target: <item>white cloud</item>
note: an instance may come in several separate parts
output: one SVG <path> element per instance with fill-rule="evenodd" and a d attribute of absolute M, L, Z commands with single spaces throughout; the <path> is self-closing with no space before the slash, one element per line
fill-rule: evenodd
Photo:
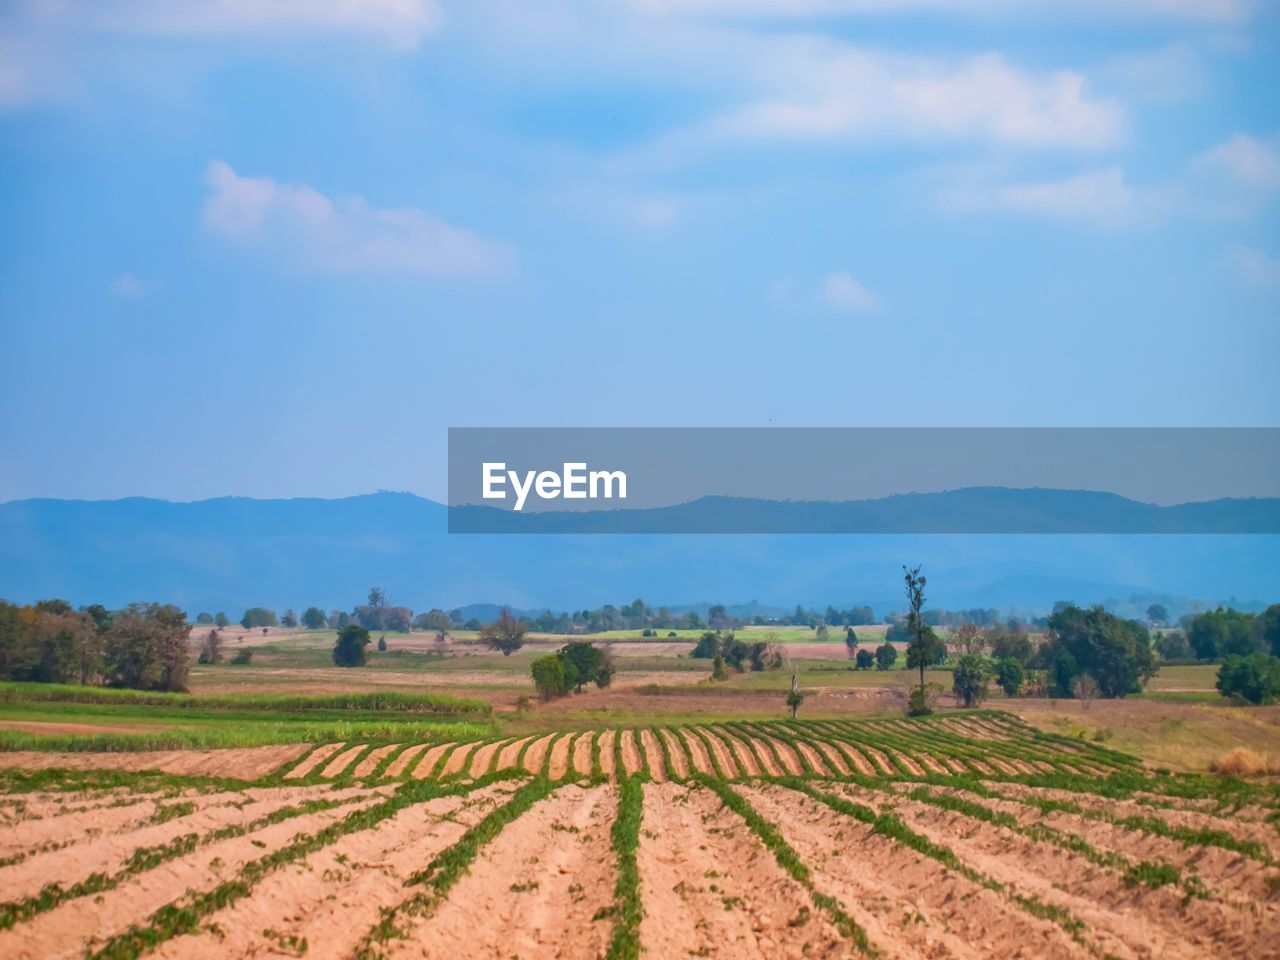
<path fill-rule="evenodd" d="M 1126 183 L 1124 170 L 1116 165 L 1059 180 L 1013 184 L 999 187 L 993 199 L 998 207 L 1019 213 L 1077 220 L 1112 221 L 1123 219 L 1132 212 L 1136 192 Z"/>
<path fill-rule="evenodd" d="M 1200 170 L 1221 174 L 1240 186 L 1266 191 L 1280 189 L 1280 145 L 1274 137 L 1269 142 L 1243 133 L 1238 133 L 1227 140 L 1215 146 L 1196 159 L 1195 164 Z"/>
<path fill-rule="evenodd" d="M 1088 96 L 1084 76 L 1069 70 L 1037 75 L 1015 68 L 995 53 L 952 61 L 874 53 L 839 43 L 801 39 L 786 41 L 768 40 L 759 55 L 778 66 L 765 79 L 777 89 L 721 117 L 713 126 L 718 132 L 747 137 L 790 139 L 825 139 L 890 135 L 909 138 L 966 139 L 1029 147 L 1103 148 L 1119 140 L 1124 128 L 1124 113 L 1116 101 Z"/>
<path fill-rule="evenodd" d="M 205 178 L 211 192 L 204 205 L 202 221 L 207 229 L 224 240 L 267 256 L 279 256 L 301 268 L 342 272 L 384 272 L 456 277 L 481 277 L 501 274 L 511 266 L 509 250 L 469 231 L 454 227 L 416 208 L 383 209 L 370 206 L 363 197 L 355 195 L 331 199 L 310 186 L 280 183 L 268 177 L 242 177 L 223 161 L 210 163 Z"/>
<path fill-rule="evenodd" d="M 1257 4 L 1251 0 L 629 0 L 633 8 L 652 14 L 680 14 L 704 16 L 785 18 L 820 16 L 856 16 L 908 14 L 920 12 L 938 12 L 956 16 L 1040 16 L 1058 14 L 1073 18 L 1167 17 L 1173 19 L 1234 22 L 1245 18 Z"/>
<path fill-rule="evenodd" d="M 113 296 L 123 299 L 139 299 L 148 295 L 152 289 L 152 285 L 143 281 L 133 274 L 127 273 L 116 277 L 108 284 L 108 290 Z"/>
<path fill-rule="evenodd" d="M 1251 285 L 1268 289 L 1280 288 L 1280 258 L 1259 249 L 1240 246 L 1230 252 L 1229 259 L 1231 265 L 1239 276 Z"/>
<path fill-rule="evenodd" d="M 829 274 L 822 283 L 821 294 L 824 301 L 832 307 L 851 312 L 872 312 L 878 310 L 880 305 L 878 299 L 861 283 L 847 272 L 842 271 Z"/>

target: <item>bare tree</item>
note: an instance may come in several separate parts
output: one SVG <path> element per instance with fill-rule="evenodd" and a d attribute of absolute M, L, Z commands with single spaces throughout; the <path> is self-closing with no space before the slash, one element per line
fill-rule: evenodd
<path fill-rule="evenodd" d="M 500 651 L 505 657 L 518 650 L 523 644 L 527 629 L 526 625 L 512 615 L 510 608 L 504 606 L 497 620 L 482 627 L 480 631 L 480 640 L 492 649 Z"/>
<path fill-rule="evenodd" d="M 1081 673 L 1075 679 L 1073 685 L 1073 691 L 1076 697 L 1080 700 L 1083 710 L 1088 711 L 1099 692 L 1099 685 L 1094 677 L 1087 673 Z"/>

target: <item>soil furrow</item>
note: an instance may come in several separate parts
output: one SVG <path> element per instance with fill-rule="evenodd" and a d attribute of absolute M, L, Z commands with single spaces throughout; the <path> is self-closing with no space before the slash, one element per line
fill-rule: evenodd
<path fill-rule="evenodd" d="M 423 779 L 431 777 L 441 758 L 452 748 L 457 744 L 453 742 L 447 742 L 430 747 L 425 751 L 417 764 L 412 767 L 412 778 L 417 779 Z"/>
<path fill-rule="evenodd" d="M 334 778 L 344 772 L 351 763 L 368 748 L 366 744 L 357 744 L 341 752 L 326 765 L 321 772 L 321 777 L 328 779 Z"/>
<path fill-rule="evenodd" d="M 390 744 L 371 750 L 356 766 L 352 774 L 354 778 L 364 778 L 370 776 L 382 761 L 391 753 L 398 748 L 401 744 Z"/>
<path fill-rule="evenodd" d="M 284 774 L 285 780 L 299 779 L 307 776 L 317 769 L 320 765 L 346 746 L 344 743 L 325 744 L 318 747 L 313 752 Z"/>
<path fill-rule="evenodd" d="M 690 772 L 688 755 L 680 738 L 671 730 L 667 728 L 660 729 L 660 734 L 667 745 L 671 761 L 672 775 L 677 778 L 684 779 L 688 777 Z"/>
<path fill-rule="evenodd" d="M 640 738 L 646 760 L 652 779 L 660 784 L 668 779 L 668 773 L 664 759 L 662 749 L 653 731 L 645 729 L 640 731 Z"/>
<path fill-rule="evenodd" d="M 573 739 L 573 734 L 565 734 L 555 741 L 551 749 L 548 765 L 548 775 L 550 779 L 557 780 L 562 779 L 568 775 L 569 771 L 570 751 Z"/>
<path fill-rule="evenodd" d="M 387 778 L 396 778 L 408 771 L 409 765 L 430 745 L 423 743 L 409 746 L 391 761 L 383 775 Z"/>

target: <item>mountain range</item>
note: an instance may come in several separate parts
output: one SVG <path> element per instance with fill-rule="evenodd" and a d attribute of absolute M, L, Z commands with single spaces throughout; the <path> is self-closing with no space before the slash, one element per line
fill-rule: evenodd
<path fill-rule="evenodd" d="M 409 494 L 379 493 L 346 498 L 261 500 L 235 497 L 183 503 L 141 498 L 108 501 L 26 500 L 0 504 L 0 597 L 23 602 L 49 597 L 113 606 L 149 599 L 177 603 L 189 611 L 224 611 L 236 618 L 246 607 L 350 609 L 377 583 L 398 603 L 418 610 L 507 603 L 519 609 L 580 610 L 642 597 L 652 605 L 685 608 L 711 601 L 776 609 L 871 604 L 878 614 L 899 608 L 902 564 L 924 564 L 931 607 L 987 607 L 1034 613 L 1062 599 L 1084 603 L 1135 597 L 1180 598 L 1180 604 L 1230 602 L 1249 607 L 1280 598 L 1280 535 L 1273 533 L 862 533 L 659 534 L 645 533 L 450 534 L 447 506 Z M 1218 501 L 1212 529 L 1253 529 L 1239 517 L 1273 517 L 1275 501 Z M 1023 513 L 1037 509 L 1035 491 L 986 489 L 979 494 L 986 507 Z M 916 506 L 940 519 L 965 499 L 946 494 L 917 494 Z M 760 502 L 713 498 L 710 508 L 722 515 L 763 509 Z M 1070 508 L 1086 512 L 1090 497 L 1114 511 L 1115 502 L 1083 491 Z M 1046 491 L 1059 506 L 1063 491 Z"/>

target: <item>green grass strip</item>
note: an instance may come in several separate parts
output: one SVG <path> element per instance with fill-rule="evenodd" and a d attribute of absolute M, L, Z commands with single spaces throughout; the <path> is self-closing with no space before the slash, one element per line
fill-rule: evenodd
<path fill-rule="evenodd" d="M 644 916 L 640 876 L 636 858 L 643 812 L 643 776 L 624 776 L 619 777 L 619 804 L 618 813 L 611 830 L 611 846 L 617 858 L 617 874 L 614 893 L 614 926 L 605 960 L 637 960 L 640 955 L 640 926 Z"/>

